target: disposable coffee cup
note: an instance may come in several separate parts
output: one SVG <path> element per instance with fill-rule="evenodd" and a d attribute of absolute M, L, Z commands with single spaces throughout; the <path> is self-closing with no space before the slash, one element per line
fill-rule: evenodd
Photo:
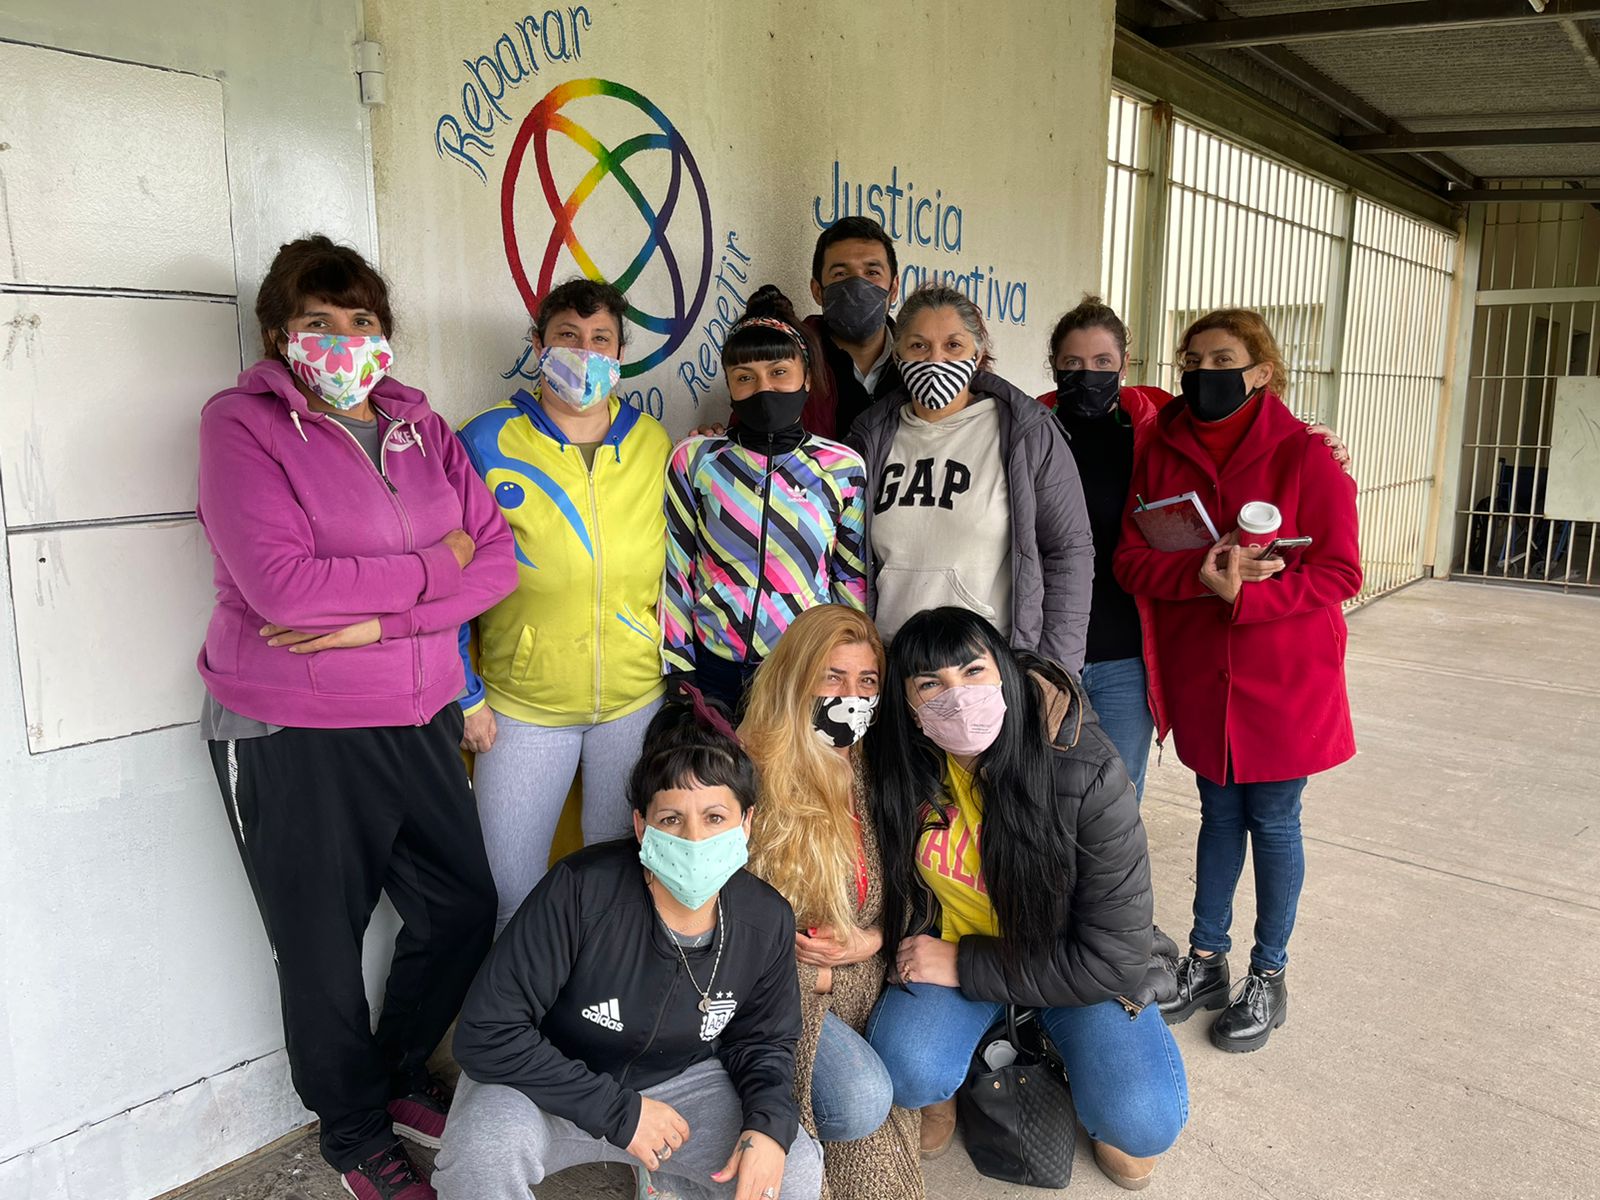
<path fill-rule="evenodd" d="M 1239 543 L 1243 546 L 1259 547 L 1270 543 L 1277 535 L 1282 523 L 1281 513 L 1275 505 L 1264 501 L 1255 501 L 1243 505 L 1238 518 Z"/>

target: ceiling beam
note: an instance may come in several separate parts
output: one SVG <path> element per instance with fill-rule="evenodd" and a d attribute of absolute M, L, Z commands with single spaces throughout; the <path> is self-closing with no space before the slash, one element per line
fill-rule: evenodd
<path fill-rule="evenodd" d="M 1451 189 L 1447 196 L 1452 202 L 1470 204 L 1495 203 L 1550 203 L 1555 204 L 1600 202 L 1600 188 L 1511 188 L 1491 189 L 1480 188 L 1468 189 Z"/>
<path fill-rule="evenodd" d="M 1168 50 L 1233 49 L 1381 33 L 1468 28 L 1512 23 L 1524 24 L 1600 16 L 1600 0 L 1548 0 L 1538 12 L 1525 0 L 1452 0 L 1447 4 L 1424 0 L 1210 21 L 1201 24 L 1148 27 L 1138 32 L 1153 45 Z"/>
<path fill-rule="evenodd" d="M 1600 125 L 1493 129 L 1462 129 L 1347 136 L 1339 140 L 1348 148 L 1361 153 L 1390 154 L 1465 148 L 1516 147 L 1542 145 L 1600 145 Z"/>
<path fill-rule="evenodd" d="M 1341 117 L 1373 133 L 1405 132 L 1392 118 L 1288 50 L 1268 46 L 1245 48 L 1241 53 L 1255 63 L 1331 109 Z M 1420 184 L 1442 193 L 1446 185 L 1477 186 L 1480 182 L 1476 176 L 1446 156 L 1438 154 L 1418 154 L 1413 156 L 1407 173 Z M 1159 0 L 1167 9 L 1200 21 L 1232 20 L 1234 13 L 1216 0 Z"/>

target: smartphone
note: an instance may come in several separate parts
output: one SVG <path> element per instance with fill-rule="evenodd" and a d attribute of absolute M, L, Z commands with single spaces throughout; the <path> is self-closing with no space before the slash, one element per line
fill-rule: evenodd
<path fill-rule="evenodd" d="M 1312 536 L 1299 536 L 1301 537 L 1278 538 L 1267 544 L 1261 557 L 1284 557 L 1284 551 L 1302 549 L 1312 544 L 1313 540 Z"/>

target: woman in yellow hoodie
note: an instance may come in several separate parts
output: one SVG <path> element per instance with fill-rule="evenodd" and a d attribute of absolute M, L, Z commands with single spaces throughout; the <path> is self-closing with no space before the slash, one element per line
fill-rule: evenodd
<path fill-rule="evenodd" d="M 532 338 L 541 369 L 532 394 L 524 390 L 466 422 L 459 435 L 515 534 L 519 575 L 517 590 L 478 619 L 478 671 L 468 670 L 465 747 L 476 752 L 475 786 L 488 856 L 499 894 L 497 933 L 544 873 L 564 799 L 581 768 L 583 780 L 583 832 L 586 845 L 631 833 L 626 781 L 662 695 L 657 608 L 665 560 L 665 471 L 672 443 L 659 423 L 616 397 L 627 300 L 611 285 L 576 278 L 551 289 L 538 308 Z"/>

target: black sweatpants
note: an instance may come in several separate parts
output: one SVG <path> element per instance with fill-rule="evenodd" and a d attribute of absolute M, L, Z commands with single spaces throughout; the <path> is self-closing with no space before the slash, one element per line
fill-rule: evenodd
<path fill-rule="evenodd" d="M 426 1079 L 425 1062 L 446 1031 L 491 943 L 497 902 L 474 799 L 458 750 L 464 720 L 453 702 L 424 726 L 334 730 L 288 728 L 264 738 L 210 742 L 211 755 L 240 853 L 268 934 L 279 978 L 288 1058 L 300 1101 L 321 1118 L 321 1153 L 341 1173 L 395 1141 L 386 1104 Z M 386 891 L 404 923 L 396 942 L 380 1019 L 374 1035 L 362 972 L 362 939 L 381 891 Z"/>

